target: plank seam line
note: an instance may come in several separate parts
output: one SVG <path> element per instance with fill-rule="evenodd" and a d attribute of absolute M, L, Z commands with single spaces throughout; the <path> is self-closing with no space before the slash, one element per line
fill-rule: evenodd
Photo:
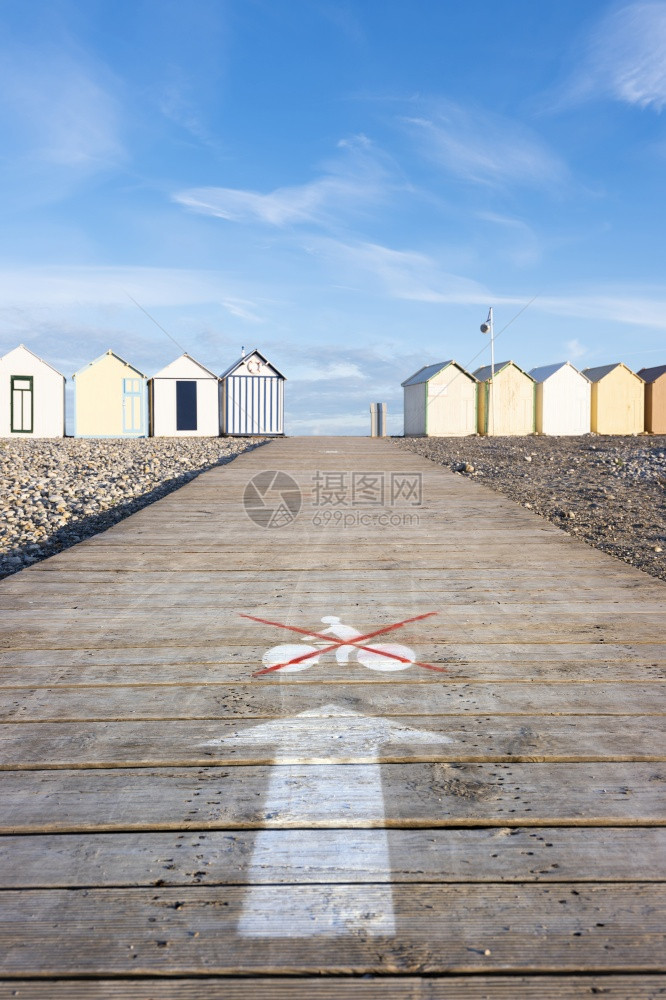
<path fill-rule="evenodd" d="M 73 646 L 26 646 L 10 645 L 0 646 L 0 652 L 10 653 L 25 652 L 75 652 L 81 650 L 89 650 L 93 652 L 104 652 L 126 650 L 147 649 L 151 650 L 164 648 L 164 643 L 154 645 L 114 645 L 94 647 L 77 645 Z M 596 648 L 607 645 L 612 647 L 620 640 L 607 643 L 603 640 L 573 642 L 569 639 L 559 641 L 553 640 L 534 642 L 513 640 L 500 642 L 485 640 L 477 640 L 470 644 L 486 647 L 505 646 L 516 647 L 536 645 L 542 648 L 570 645 L 580 645 L 591 648 Z M 661 639 L 632 640 L 629 643 L 634 646 L 652 646 L 661 644 Z M 168 642 L 171 649 L 191 649 L 191 643 L 180 644 L 173 642 Z M 251 644 L 227 641 L 225 645 L 231 647 L 248 648 Z M 439 642 L 443 645 L 463 645 L 459 642 L 433 639 L 432 643 Z M 222 643 L 211 642 L 209 647 L 202 648 L 211 648 Z M 468 623 L 460 622 L 461 628 Z"/>
<path fill-rule="evenodd" d="M 334 767 L 389 765 L 445 764 L 451 766 L 483 764 L 528 764 L 536 766 L 543 764 L 583 764 L 590 765 L 666 763 L 666 756 L 651 755 L 602 757 L 512 756 L 468 756 L 455 758 L 431 755 L 421 755 L 407 758 L 390 756 L 346 758 L 288 756 L 284 755 L 252 758 L 235 758 L 217 757 L 184 761 L 180 760 L 134 761 L 99 761 L 75 762 L 65 761 L 53 764 L 37 763 L 0 763 L 0 772 L 25 772 L 75 770 L 117 770 L 230 767 L 262 767 L 291 766 L 316 767 L 329 765 Z"/>
<path fill-rule="evenodd" d="M 430 817 L 421 821 L 403 821 L 351 822 L 346 825 L 329 825 L 313 822 L 308 826 L 273 823 L 235 823 L 227 819 L 219 826 L 212 820 L 208 825 L 196 819 L 190 827 L 184 822 L 143 824 L 116 826 L 112 824 L 101 824 L 94 826 L 9 826 L 0 828 L 0 836 L 47 836 L 119 834 L 154 833 L 193 833 L 198 831 L 241 832 L 306 830 L 311 831 L 381 830 L 412 831 L 468 830 L 467 821 L 462 819 L 459 823 L 451 819 L 438 823 Z M 541 817 L 530 820 L 503 817 L 497 820 L 479 821 L 473 829 L 481 830 L 486 829 L 660 829 L 666 827 L 666 818 L 653 820 L 624 818 L 604 821 L 597 817 L 588 820 L 577 817 L 565 818 Z"/>
<path fill-rule="evenodd" d="M 357 881 L 339 880 L 324 881 L 244 882 L 193 882 L 157 881 L 147 882 L 63 885 L 33 885 L 0 887 L 0 898 L 7 893 L 35 892 L 54 893 L 65 892 L 69 893 L 90 892 L 105 893 L 119 890 L 138 893 L 163 889 L 187 889 L 204 893 L 212 889 L 226 889 L 271 888 L 284 889 L 304 887 L 313 888 L 326 888 L 334 886 L 352 888 L 360 886 L 382 888 L 389 885 L 407 890 L 420 887 L 457 885 L 501 887 L 505 885 L 531 887 L 581 886 L 584 892 L 598 886 L 610 887 L 637 886 L 649 888 L 666 884 L 666 878 L 645 877 L 639 878 L 611 879 L 598 878 L 587 880 L 571 878 L 547 879 L 427 879 L 404 881 L 379 880 Z"/>
<path fill-rule="evenodd" d="M 54 688 L 65 690 L 140 688 L 159 689 L 182 688 L 228 688 L 245 687 L 259 691 L 255 680 L 213 680 L 206 678 L 199 680 L 181 680 L 154 682 L 129 681 L 125 682 L 77 682 L 71 679 L 61 682 L 56 678 L 52 683 L 8 684 L 0 683 L 0 691 L 25 690 L 49 690 Z M 446 679 L 448 685 L 485 686 L 507 685 L 555 688 L 565 685 L 573 686 L 630 685 L 666 685 L 666 677 L 609 678 L 575 679 L 544 679 L 539 677 L 511 678 L 472 678 L 449 675 Z M 362 678 L 349 678 L 309 680 L 283 679 L 282 684 L 303 687 L 346 687 L 351 684 L 373 686 L 418 688 L 434 682 L 429 679 L 366 680 Z"/>
<path fill-rule="evenodd" d="M 583 968 L 578 963 L 567 966 L 540 966 L 537 972 L 530 966 L 483 967 L 460 964 L 437 971 L 406 970 L 377 972 L 377 965 L 360 963 L 358 968 L 351 972 L 328 967 L 321 971 L 322 962 L 296 971 L 289 971 L 273 966 L 258 966 L 249 968 L 244 972 L 222 966 L 216 970 L 201 971 L 200 967 L 192 969 L 182 968 L 172 972 L 158 969 L 139 970 L 133 975 L 108 970 L 98 973 L 71 971 L 60 973 L 56 971 L 0 972 L 0 983 L 48 982 L 52 983 L 117 981 L 126 983 L 155 980 L 165 984 L 187 980 L 243 982 L 248 985 L 266 979 L 296 983 L 313 979 L 317 981 L 354 982 L 370 974 L 373 980 L 380 982 L 419 980 L 445 981 L 461 977 L 468 979 L 509 979 L 517 976 L 528 977 L 530 981 L 548 978 L 607 978 L 626 976 L 642 976 L 649 980 L 666 974 L 666 965 L 640 966 L 587 966 Z"/>
<path fill-rule="evenodd" d="M 151 716 L 133 715 L 94 716 L 83 715 L 42 718 L 26 718 L 0 717 L 0 726 L 53 725 L 70 725 L 76 723 L 108 724 L 134 722 L 193 722 L 198 721 L 225 722 L 251 722 L 277 718 L 272 715 L 183 715 L 173 716 L 167 715 Z M 443 711 L 437 714 L 438 719 L 558 718 L 586 719 L 591 717 L 591 713 L 585 711 L 575 712 L 509 712 L 499 713 L 477 712 L 449 712 Z M 666 712 L 596 712 L 593 717 L 610 719 L 663 718 Z M 410 718 L 428 719 L 433 717 L 431 713 L 409 712 L 411 713 L 384 713 L 380 718 L 389 718 L 393 719 Z M 330 716 L 308 716 L 308 721 L 315 720 L 326 722 L 332 718 L 339 719 L 353 719 L 355 715 L 351 713 L 347 716 L 342 715 Z"/>

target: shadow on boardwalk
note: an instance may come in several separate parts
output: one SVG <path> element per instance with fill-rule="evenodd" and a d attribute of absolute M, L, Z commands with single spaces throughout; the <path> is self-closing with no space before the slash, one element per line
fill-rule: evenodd
<path fill-rule="evenodd" d="M 151 490 L 94 514 L 72 519 L 65 525 L 56 529 L 40 541 L 33 540 L 11 547 L 7 552 L 0 555 L 0 579 L 6 578 L 26 567 L 48 558 L 104 531 L 126 518 L 179 489 L 210 469 L 231 463 L 239 454 L 245 454 L 268 443 L 271 438 L 251 443 L 241 452 L 223 456 L 217 460 L 203 464 L 200 468 L 187 471 L 161 482 Z"/>

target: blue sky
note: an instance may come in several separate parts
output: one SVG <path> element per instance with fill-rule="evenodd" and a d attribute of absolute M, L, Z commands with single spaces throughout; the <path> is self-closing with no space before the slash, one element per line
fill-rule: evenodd
<path fill-rule="evenodd" d="M 473 369 L 489 361 L 489 344 L 478 328 L 494 305 L 497 361 L 511 358 L 525 368 L 566 359 L 581 367 L 622 360 L 634 369 L 666 362 L 666 57 L 666 1 L 613 4 L 584 0 L 268 0 L 4 0 L 0 5 L 0 196 L 3 238 L 0 248 L 0 353 L 23 342 L 68 376 L 110 347 L 150 376 L 180 351 L 130 299 L 131 295 L 192 356 L 217 372 L 255 345 L 287 375 L 287 433 L 367 433 L 369 402 L 387 401 L 392 433 L 402 432 L 402 381 L 423 365 L 451 358 Z"/>

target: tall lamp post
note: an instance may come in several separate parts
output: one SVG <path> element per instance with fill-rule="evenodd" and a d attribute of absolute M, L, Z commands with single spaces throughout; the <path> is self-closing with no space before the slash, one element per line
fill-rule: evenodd
<path fill-rule="evenodd" d="M 491 355 L 491 370 L 490 389 L 488 399 L 488 404 L 491 416 L 490 425 L 491 423 L 491 432 L 494 432 L 494 332 L 493 309 L 490 306 L 487 320 L 479 326 L 482 333 L 490 335 Z"/>

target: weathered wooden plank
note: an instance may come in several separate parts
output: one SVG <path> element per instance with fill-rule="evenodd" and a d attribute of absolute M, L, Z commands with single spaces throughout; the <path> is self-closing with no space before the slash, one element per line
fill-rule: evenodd
<path fill-rule="evenodd" d="M 665 825 L 664 769 L 648 764 L 437 764 L 381 765 L 381 795 L 378 791 L 377 765 L 304 765 L 185 768 L 91 769 L 0 772 L 0 832 L 7 834 L 168 830 L 327 828 L 339 829 L 385 827 L 418 828 L 486 826 L 640 826 Z"/>
<path fill-rule="evenodd" d="M 204 885 L 239 884 L 400 883 L 666 881 L 666 828 L 539 828 L 504 827 L 475 829 L 379 830 L 355 829 L 351 850 L 349 830 L 309 829 L 263 831 L 260 840 L 252 831 L 165 832 L 13 836 L 0 837 L 0 885 L 1 889 Z"/>
<path fill-rule="evenodd" d="M 20 624 L 0 626 L 0 647 L 6 650 L 75 648 L 111 649 L 141 646 L 221 646 L 233 639 L 248 643 L 265 642 L 264 648 L 283 642 L 289 634 L 270 626 L 260 627 L 240 621 L 238 625 L 219 615 L 217 621 L 202 622 L 181 613 L 180 608 L 171 608 L 170 614 L 134 613 L 95 619 L 90 615 L 74 618 L 69 627 L 65 615 L 59 624 L 35 620 L 22 629 Z M 564 621 L 532 621 L 529 616 L 509 617 L 500 621 L 476 621 L 471 618 L 455 620 L 449 615 L 443 624 L 431 625 L 420 635 L 409 627 L 400 632 L 400 642 L 421 647 L 427 642 L 446 644 L 476 643 L 480 644 L 509 643 L 517 647 L 523 644 L 592 643 L 628 643 L 652 645 L 664 641 L 663 616 L 633 615 L 621 619 L 612 616 L 592 622 L 582 616 Z M 367 634 L 397 619 L 379 614 L 373 622 L 354 621 L 354 627 Z M 314 630 L 320 622 L 294 617 L 293 623 Z M 346 619 L 339 606 L 330 607 L 320 608 L 323 614 L 336 613 Z M 413 609 L 408 607 L 403 613 L 408 617 Z M 417 613 L 424 612 L 421 604 Z"/>
<path fill-rule="evenodd" d="M 166 685 L 86 687 L 55 687 L 7 690 L 0 704 L 0 720 L 5 723 L 164 719 L 266 719 L 276 716 L 276 686 L 262 684 L 258 678 L 254 684 L 232 685 Z M 666 686 L 663 682 L 627 684 L 622 682 L 561 684 L 526 682 L 496 684 L 447 681 L 422 684 L 394 683 L 381 692 L 381 717 L 485 715 L 535 716 L 553 714 L 579 715 L 652 716 L 666 714 Z M 377 689 L 374 683 L 357 683 L 350 692 L 340 684 L 332 702 L 322 705 L 319 680 L 307 684 L 280 687 L 279 711 L 285 715 L 295 715 L 307 711 L 311 715 L 371 714 L 376 711 Z"/>
<path fill-rule="evenodd" d="M 6 927 L 0 962 L 1 975 L 146 974 L 164 972 L 165 960 L 171 975 L 250 973 L 394 973 L 537 972 L 611 971 L 664 973 L 664 928 L 666 887 L 636 884 L 564 885 L 393 886 L 393 931 L 386 932 L 386 888 L 374 886 L 291 886 L 254 886 L 249 914 L 246 887 L 98 890 L 4 891 L 1 908 Z"/>
<path fill-rule="evenodd" d="M 306 714 L 256 725 L 227 721 L 170 721 L 167 727 L 163 721 L 119 722 L 80 722 L 0 724 L 0 769 L 22 769 L 71 767 L 193 766 L 271 763 L 346 763 L 424 761 L 483 762 L 487 761 L 516 762 L 658 761 L 666 759 L 664 740 L 653 719 L 633 716 L 586 716 L 584 724 L 578 716 L 469 717 L 403 716 L 390 722 L 392 734 L 382 735 L 389 722 L 361 715 L 326 718 Z"/>
<path fill-rule="evenodd" d="M 76 610 L 84 603 L 94 616 L 104 610 L 111 612 L 127 612 L 127 592 L 136 587 L 139 591 L 136 601 L 142 612 L 162 610 L 166 607 L 182 607 L 202 609 L 209 616 L 219 611 L 221 598 L 229 614 L 234 610 L 241 612 L 251 605 L 257 615 L 273 613 L 283 605 L 286 595 L 284 585 L 271 576 L 265 585 L 259 580 L 247 584 L 236 581 L 230 576 L 216 582 L 189 588 L 166 585 L 160 588 L 153 584 L 145 591 L 140 580 L 128 581 L 121 587 L 102 586 L 91 581 L 87 592 L 85 586 L 51 588 L 46 592 L 36 586 L 14 595 L 3 593 L 2 606 L 5 612 L 23 612 L 41 608 L 48 614 L 52 608 Z M 460 614 L 462 608 L 476 609 L 476 614 L 488 611 L 503 615 L 552 612 L 558 615 L 564 607 L 575 615 L 585 614 L 592 620 L 598 615 L 614 614 L 618 617 L 666 612 L 666 601 L 658 594 L 632 599 L 613 589 L 590 591 L 588 596 L 577 593 L 575 602 L 564 590 L 544 589 L 535 582 L 531 604 L 525 602 L 527 588 L 515 588 L 509 593 L 498 590 L 472 594 L 467 590 L 435 591 L 401 587 L 398 591 L 374 589 L 371 593 L 359 588 L 356 592 L 362 599 L 365 616 L 370 608 L 399 614 L 419 600 L 427 599 L 429 605 L 444 614 Z M 296 584 L 289 597 L 299 593 L 299 610 L 315 620 L 323 602 L 330 603 L 331 582 L 318 589 Z"/>
<path fill-rule="evenodd" d="M 581 619 L 597 625 L 606 625 L 621 621 L 624 627 L 638 622 L 644 631 L 663 624 L 666 602 L 637 602 L 631 614 L 624 614 L 625 603 L 604 604 L 594 608 L 587 601 L 553 606 L 547 604 L 503 604 L 498 602 L 452 605 L 442 605 L 428 593 L 404 593 L 399 601 L 387 601 L 382 593 L 371 599 L 365 597 L 351 609 L 344 608 L 344 617 L 352 616 L 360 629 L 369 631 L 386 623 L 405 620 L 399 616 L 426 613 L 433 616 L 426 621 L 399 629 L 436 640 L 441 633 L 461 624 L 501 624 L 510 628 L 515 623 L 523 628 L 527 623 L 579 625 Z M 253 603 L 248 607 L 249 587 L 244 600 L 224 600 L 225 628 L 232 622 L 239 636 L 257 633 L 260 623 L 249 621 L 244 615 L 269 616 L 268 621 L 280 621 L 280 612 L 288 623 L 315 630 L 323 628 L 320 612 L 330 613 L 331 595 L 296 597 L 292 592 L 288 601 Z M 55 630 L 69 621 L 72 630 L 83 624 L 99 627 L 108 622 L 109 614 L 102 607 L 92 608 L 85 602 L 84 607 L 61 605 L 57 607 L 0 610 L 0 627 L 22 629 L 46 627 Z M 129 608 L 126 602 L 121 615 L 130 625 L 143 622 L 148 612 L 152 624 L 162 627 L 171 623 L 174 611 L 178 611 L 178 626 L 190 627 L 192 623 L 207 629 L 220 627 L 220 605 L 214 603 L 194 608 L 185 602 L 172 602 L 162 593 L 162 605 L 144 604 L 140 597 Z M 261 626 L 262 632 L 276 627 L 269 624 Z"/>
<path fill-rule="evenodd" d="M 407 579 L 411 587 L 418 582 L 434 593 L 468 593 L 470 597 L 489 593 L 504 601 L 514 592 L 529 595 L 553 594 L 553 600 L 594 599 L 595 594 L 639 598 L 642 593 L 660 600 L 665 583 L 630 569 L 627 577 L 622 572 L 600 575 L 597 568 L 585 568 L 574 579 L 554 561 L 534 570 L 521 566 L 510 569 L 496 566 L 485 569 L 482 575 L 470 564 L 449 571 L 422 569 L 417 576 L 407 569 Z M 38 563 L 2 581 L 3 594 L 37 595 L 82 590 L 89 593 L 91 585 L 112 592 L 129 590 L 133 593 L 176 592 L 196 593 L 201 587 L 224 586 L 227 581 L 241 587 L 256 582 L 258 588 L 265 589 L 272 586 L 288 593 L 295 587 L 304 587 L 301 570 L 282 571 L 280 584 L 267 569 L 244 567 L 231 569 L 223 566 L 216 569 L 203 565 L 194 570 L 172 574 L 167 569 L 159 571 L 149 564 L 132 571 L 95 569 L 83 570 L 70 563 L 66 572 L 42 572 L 45 566 L 55 567 L 57 563 L 47 561 Z M 397 580 L 391 570 L 383 569 L 368 570 L 360 576 L 342 565 L 328 571 L 314 569 L 308 571 L 307 588 L 311 593 L 329 593 L 353 583 L 356 593 L 371 593 L 380 588 L 392 593 L 402 593 L 404 576 Z"/>
<path fill-rule="evenodd" d="M 535 643 L 495 643 L 475 643 L 417 644 L 418 655 L 431 663 L 467 665 L 480 664 L 484 666 L 508 663 L 530 665 L 534 663 L 588 663 L 597 664 L 609 662 L 655 666 L 666 665 L 666 643 Z M 184 646 L 166 643 L 159 646 L 133 646 L 113 648 L 80 647 L 73 649 L 57 648 L 0 650 L 0 670 L 24 666 L 30 668 L 51 665 L 64 668 L 77 665 L 135 665 L 140 666 L 196 664 L 209 665 L 243 662 L 246 667 L 260 663 L 264 652 L 272 643 L 260 644 L 232 641 L 222 643 L 214 650 L 197 642 Z M 326 667 L 327 677 L 337 668 L 332 660 Z"/>
<path fill-rule="evenodd" d="M 39 573 L 55 572 L 66 573 L 68 565 L 77 572 L 87 569 L 95 570 L 138 571 L 149 562 L 151 573 L 160 568 L 168 572 L 195 571 L 201 568 L 203 555 L 210 571 L 229 571 L 233 554 L 222 548 L 212 551 L 203 547 L 199 550 L 174 550 L 169 546 L 153 549 L 143 547 L 95 546 L 82 543 L 80 548 L 65 550 L 39 564 Z M 519 555 L 520 542 L 516 540 L 501 547 L 486 548 L 473 552 L 453 548 L 424 553 L 404 551 L 395 554 L 378 552 L 380 544 L 346 552 L 344 562 L 348 568 L 357 571 L 386 569 L 420 571 L 425 569 L 445 571 L 464 569 L 473 557 L 480 574 L 500 560 L 510 570 L 514 565 L 538 571 L 554 554 L 548 548 Z M 240 567 L 267 570 L 267 565 L 275 572 L 318 569 L 325 571 L 336 570 L 340 564 L 340 551 L 333 546 L 319 552 L 312 544 L 302 553 L 294 553 L 286 546 L 274 550 L 268 559 L 261 560 L 258 553 L 238 552 Z M 594 557 L 595 550 L 581 546 L 580 550 L 563 550 L 558 559 L 561 571 L 572 573 L 590 570 L 590 563 L 597 563 L 599 571 L 616 572 L 615 561 L 611 556 L 604 556 L 604 562 L 600 565 Z"/>
<path fill-rule="evenodd" d="M 60 686 L 102 688 L 118 685 L 128 688 L 146 685 L 176 686 L 203 685 L 212 689 L 243 686 L 272 688 L 307 687 L 316 683 L 322 692 L 328 690 L 327 700 L 337 700 L 336 689 L 364 686 L 436 687 L 443 682 L 442 675 L 423 670 L 389 673 L 373 672 L 357 667 L 340 666 L 333 662 L 317 671 L 317 680 L 313 681 L 310 671 L 291 673 L 279 672 L 256 679 L 251 677 L 252 658 L 222 663 L 134 664 L 92 663 L 88 665 L 50 666 L 0 666 L 0 690 L 5 689 L 8 698 L 15 689 L 55 688 Z M 439 665 L 446 667 L 446 682 L 465 682 L 470 685 L 512 685 L 522 682 L 545 682 L 551 685 L 599 685 L 621 683 L 626 687 L 647 682 L 664 684 L 666 680 L 666 662 L 661 665 L 631 661 L 570 661 L 457 663 L 440 659 Z M 260 662 L 258 652 L 254 663 L 258 669 Z"/>
<path fill-rule="evenodd" d="M 591 974 L 576 976 L 565 975 L 444 977 L 380 976 L 364 979 L 345 976 L 272 978 L 257 977 L 221 978 L 206 976 L 193 979 L 171 978 L 123 978 L 90 980 L 0 980 L 0 1000 L 105 1000 L 215 1000 L 352 1000 L 491 1000 L 579 1000 L 583 997 L 608 994 L 615 1000 L 663 1000 L 663 977 L 659 975 L 638 975 Z"/>

